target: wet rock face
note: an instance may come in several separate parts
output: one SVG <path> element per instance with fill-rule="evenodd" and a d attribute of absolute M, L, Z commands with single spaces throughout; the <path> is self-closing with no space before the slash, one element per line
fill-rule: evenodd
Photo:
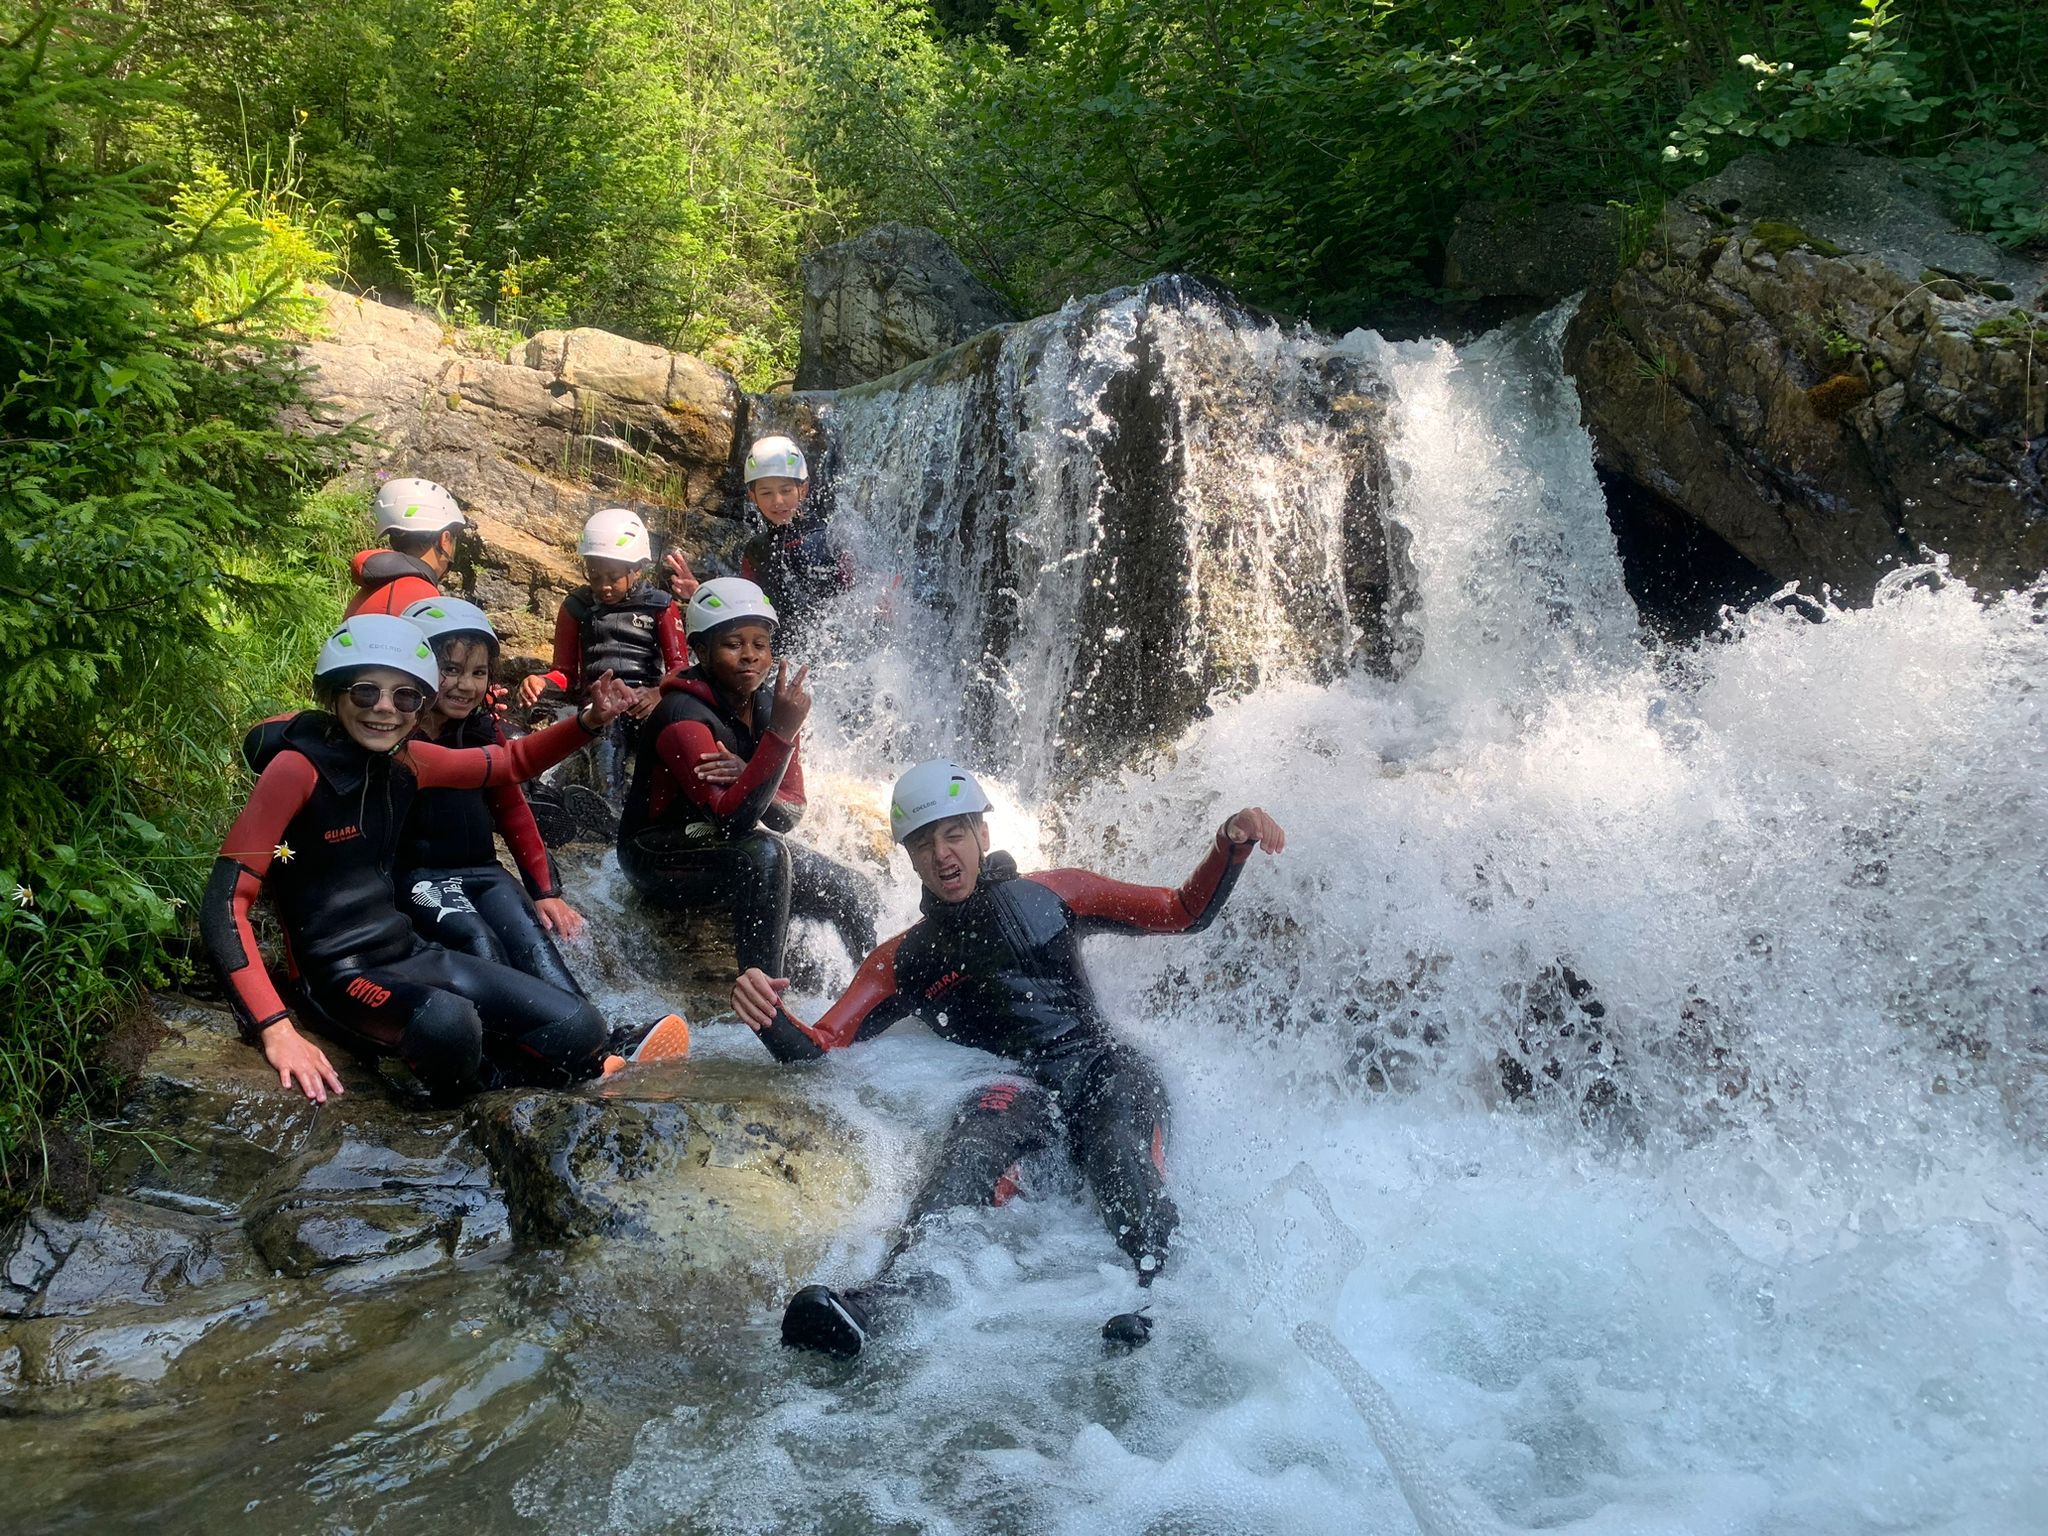
<path fill-rule="evenodd" d="M 1867 598 L 1886 571 L 1919 560 L 1922 546 L 1947 554 L 1958 573 L 1989 590 L 2025 583 L 2048 565 L 2048 399 L 2036 358 L 2048 344 L 2048 268 L 2020 261 L 1954 228 L 1899 167 L 1841 151 L 1812 151 L 1771 160 L 1756 156 L 1689 190 L 1639 261 L 1580 309 L 1565 346 L 1602 465 L 1682 509 L 1776 581 L 1828 585 L 1851 599 Z"/>
<path fill-rule="evenodd" d="M 945 350 L 985 330 L 1017 318 L 1006 302 L 972 275 L 940 237 L 928 230 L 888 223 L 802 258 L 803 304 L 797 389 L 830 390 L 875 380 Z"/>
<path fill-rule="evenodd" d="M 487 1095 L 469 1107 L 469 1125 L 505 1188 L 519 1240 L 547 1246 L 588 1237 L 634 1238 L 659 1242 L 664 1262 L 714 1273 L 762 1268 L 786 1274 L 785 1256 L 816 1246 L 853 1207 L 866 1187 L 865 1175 L 846 1154 L 850 1136 L 835 1119 L 804 1099 L 800 1082 L 771 1063 L 695 1061 L 638 1070 L 618 1095 L 601 1089 L 587 1098 L 524 1089 Z"/>
<path fill-rule="evenodd" d="M 168 1037 L 138 1075 L 97 1205 L 77 1220 L 37 1211 L 0 1236 L 0 1415 L 72 1410 L 174 1388 L 219 1391 L 242 1376 L 273 1377 L 282 1362 L 347 1351 L 388 1334 L 407 1297 L 488 1291 L 521 1243 L 555 1245 L 586 1235 L 628 1240 L 617 1254 L 592 1253 L 589 1264 L 689 1273 L 704 1296 L 750 1306 L 813 1261 L 868 1187 L 843 1124 L 811 1103 L 805 1076 L 766 1061 L 690 1061 L 643 1068 L 580 1093 L 508 1092 L 481 1098 L 464 1113 L 429 1108 L 345 1054 L 332 1053 L 348 1091 L 319 1108 L 286 1091 L 219 1010 L 169 996 L 158 1000 Z"/>

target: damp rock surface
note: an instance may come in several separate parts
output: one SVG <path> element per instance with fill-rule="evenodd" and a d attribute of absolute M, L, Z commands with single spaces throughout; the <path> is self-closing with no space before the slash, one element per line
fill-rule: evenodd
<path fill-rule="evenodd" d="M 871 381 L 939 353 L 980 332 L 1018 318 L 1008 304 L 976 278 L 938 235 L 927 229 L 885 223 L 802 258 L 803 304 L 799 363 L 795 383 L 799 390 L 835 389 Z"/>
<path fill-rule="evenodd" d="M 1776 157 L 1749 157 L 1677 198 L 1642 258 L 1583 304 L 1566 342 L 1600 464 L 1686 512 L 1772 578 L 1864 601 L 1887 571 L 1918 562 L 1923 548 L 1948 556 L 1953 569 L 1984 590 L 2021 586 L 2048 567 L 2048 399 L 2038 360 L 2048 346 L 2048 270 L 1959 230 L 1902 166 L 1843 151 L 1811 149 Z"/>

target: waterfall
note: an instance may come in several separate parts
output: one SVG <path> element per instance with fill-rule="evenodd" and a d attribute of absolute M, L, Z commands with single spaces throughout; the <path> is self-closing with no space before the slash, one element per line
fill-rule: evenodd
<path fill-rule="evenodd" d="M 1021 857 L 1177 884 L 1223 814 L 1259 802 L 1289 828 L 1286 854 L 1252 861 L 1225 916 L 1201 937 L 1093 940 L 1089 960 L 1111 1014 L 1162 1066 L 1176 1105 L 1169 1157 L 1186 1224 L 1148 1350 L 1105 1361 L 1094 1329 L 1133 1300 L 1127 1271 L 1071 1184 L 942 1224 L 918 1249 L 949 1295 L 847 1377 L 777 1364 L 757 1413 L 706 1442 L 702 1409 L 655 1416 L 610 1492 L 614 1528 L 668 1530 L 681 1510 L 715 1529 L 1323 1532 L 1548 1528 L 1593 1533 L 2035 1532 L 2048 1501 L 2048 1177 L 2048 748 L 2043 591 L 1980 598 L 1933 565 L 1888 580 L 1870 607 L 1811 619 L 1762 604 L 1696 647 L 1660 646 L 1635 622 L 1550 315 L 1461 347 L 1292 332 L 1177 283 L 1070 307 L 828 404 L 835 516 L 870 577 L 836 616 L 837 659 L 820 668 L 813 753 L 858 799 L 927 753 L 958 753 L 997 791 L 994 837 Z M 876 1262 L 950 1106 L 996 1066 L 903 1025 L 813 1075 L 863 1134 L 878 1193 L 819 1278 L 855 1281 Z M 852 839 L 862 817 L 825 808 L 815 835 Z M 909 921 L 915 889 L 896 864 L 891 914 Z M 906 577 L 879 621 L 877 575 Z"/>

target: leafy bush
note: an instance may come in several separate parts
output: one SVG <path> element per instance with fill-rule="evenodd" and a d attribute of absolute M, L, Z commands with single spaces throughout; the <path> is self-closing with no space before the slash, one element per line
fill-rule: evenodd
<path fill-rule="evenodd" d="M 818 0 L 804 143 L 843 219 L 905 218 L 939 228 L 970 263 L 1031 304 L 1177 267 L 1218 277 L 1252 300 L 1340 326 L 1366 318 L 1386 298 L 1430 290 L 1455 211 L 1468 201 L 1613 203 L 1652 212 L 1672 189 L 1749 150 L 1811 139 L 1936 158 L 1984 229 L 2011 243 L 2028 240 L 2042 201 L 2014 171 L 2015 156 L 2048 134 L 2048 9 L 2032 3 L 1953 5 L 1941 0 L 1622 0 L 1596 5 L 1564 0 L 1014 0 L 977 29 L 978 8 L 949 3 L 943 22 L 919 0 Z"/>
<path fill-rule="evenodd" d="M 229 757 L 241 725 L 280 691 L 280 656 L 333 598 L 337 508 L 306 493 L 340 467 L 346 441 L 281 430 L 279 413 L 303 399 L 275 329 L 286 319 L 302 234 L 268 228 L 248 202 L 202 189 L 180 201 L 144 168 L 110 164 L 104 150 L 165 103 L 165 88 L 124 69 L 131 42 L 108 18 L 66 9 L 7 7 L 0 67 L 0 589 L 0 994 L 9 1000 L 0 1034 L 0 1166 L 11 1190 L 30 1182 L 43 1117 L 88 1103 L 100 1037 L 124 1004 L 175 964 L 178 907 L 198 894 L 233 791 Z"/>

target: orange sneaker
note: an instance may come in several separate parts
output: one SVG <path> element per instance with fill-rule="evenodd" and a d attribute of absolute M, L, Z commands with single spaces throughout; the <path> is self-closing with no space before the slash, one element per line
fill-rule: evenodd
<path fill-rule="evenodd" d="M 670 1013 L 658 1020 L 648 1031 L 631 1054 L 631 1062 L 636 1065 L 657 1061 L 686 1058 L 690 1048 L 690 1027 L 685 1017 L 677 1013 Z"/>

